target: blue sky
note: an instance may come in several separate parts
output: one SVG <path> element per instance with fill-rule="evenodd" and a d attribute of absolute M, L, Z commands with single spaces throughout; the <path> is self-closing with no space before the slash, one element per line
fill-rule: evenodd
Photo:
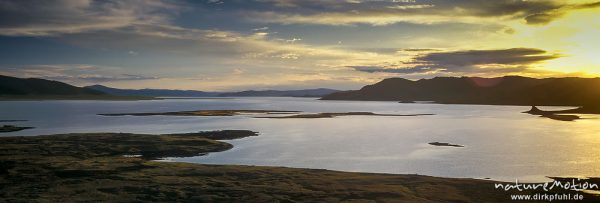
<path fill-rule="evenodd" d="M 538 77 L 571 76 L 594 77 L 600 74 L 600 61 L 592 55 L 600 43 L 592 36 L 597 36 L 600 26 L 599 3 L 595 1 L 511 0 L 488 1 L 478 0 L 206 0 L 191 1 L 155 0 L 97 1 L 93 0 L 0 0 L 0 74 L 22 77 L 37 77 L 58 80 L 81 86 L 99 84 L 123 88 L 161 88 L 206 90 L 295 89 L 325 87 L 341 89 L 354 89 L 390 77 L 403 77 L 411 79 L 429 78 L 439 76 L 484 76 L 520 75 Z"/>

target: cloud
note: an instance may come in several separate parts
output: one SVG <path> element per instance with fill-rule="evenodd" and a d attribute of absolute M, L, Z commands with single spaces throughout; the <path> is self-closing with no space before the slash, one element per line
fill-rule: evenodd
<path fill-rule="evenodd" d="M 512 48 L 510 49 L 484 50 L 469 50 L 445 52 L 435 52 L 418 55 L 411 59 L 391 66 L 348 66 L 357 71 L 372 73 L 378 72 L 411 74 L 414 73 L 437 73 L 441 72 L 466 74 L 475 73 L 500 73 L 527 72 L 531 67 L 531 65 L 545 61 L 555 59 L 561 55 L 549 53 L 544 50 L 531 48 Z"/>
<path fill-rule="evenodd" d="M 200 3 L 165 0 L 130 0 L 126 1 L 96 0 L 9 1 L 0 0 L 0 35 L 19 36 L 33 36 L 79 48 L 107 53 L 104 58 L 90 57 L 95 65 L 27 65 L 14 68 L 0 68 L 0 72 L 8 72 L 12 75 L 56 79 L 76 84 L 107 83 L 139 87 L 162 86 L 199 89 L 208 88 L 225 89 L 229 86 L 275 86 L 293 81 L 290 85 L 313 85 L 312 81 L 324 81 L 318 84 L 340 83 L 365 84 L 382 78 L 404 74 L 426 77 L 430 75 L 514 72 L 521 70 L 531 74 L 537 64 L 560 56 L 540 50 L 526 48 L 486 50 L 442 51 L 449 47 L 467 49 L 480 46 L 497 47 L 500 41 L 516 30 L 502 24 L 507 20 L 511 26 L 514 20 L 535 24 L 544 24 L 562 16 L 568 10 L 596 8 L 596 4 L 569 4 L 557 1 L 540 0 L 536 1 L 501 0 L 497 1 L 469 0 L 429 0 L 416 2 L 391 0 L 274 0 L 223 1 L 205 0 Z M 398 22 L 419 23 L 374 28 L 356 24 L 387 25 Z M 292 24 L 349 25 L 344 27 L 309 26 Z M 126 68 L 99 66 L 99 64 L 120 64 Z M 204 78 L 201 82 L 181 79 L 191 77 Z M 195 11 L 189 15 L 176 15 L 188 9 Z M 71 63 L 91 63 L 84 58 Z M 392 33 L 389 35 L 370 35 L 370 33 Z M 444 23 L 448 25 L 428 26 L 432 23 Z M 186 17 L 181 19 L 173 19 L 180 16 Z"/>
<path fill-rule="evenodd" d="M 560 55 L 552 54 L 548 54 L 545 50 L 530 48 L 512 48 L 510 49 L 488 50 L 472 50 L 449 52 L 443 52 L 431 53 L 415 58 L 415 62 L 412 63 L 444 67 L 460 67 L 491 64 L 514 65 L 526 65 L 552 59 L 558 58 Z"/>
<path fill-rule="evenodd" d="M 114 67 L 100 66 L 81 64 L 61 64 L 57 65 L 30 65 L 14 67 L 2 67 L 0 74 L 8 75 L 25 78 L 40 78 L 65 82 L 73 84 L 93 84 L 109 82 L 124 81 L 156 80 L 160 77 L 153 77 L 136 74 L 121 73 L 123 72 L 122 68 Z"/>
<path fill-rule="evenodd" d="M 50 0 L 46 1 L 26 0 L 2 0 L 0 3 L 0 35 L 17 36 L 36 36 L 57 35 L 65 33 L 76 33 L 99 30 L 105 30 L 116 29 L 136 24 L 142 24 L 163 23 L 169 20 L 168 13 L 180 10 L 176 5 L 163 2 L 159 0 L 129 0 L 125 1 L 109 0 Z"/>
<path fill-rule="evenodd" d="M 532 25 L 544 25 L 549 23 L 565 15 L 570 11 L 584 9 L 591 9 L 600 7 L 600 2 L 596 2 L 592 3 L 574 4 L 568 5 L 564 5 L 557 8 L 539 12 L 531 14 L 525 17 L 526 23 Z"/>
<path fill-rule="evenodd" d="M 495 23 L 499 20 L 505 20 L 521 19 L 528 24 L 544 24 L 554 20 L 573 10 L 595 8 L 600 7 L 600 2 L 588 3 L 576 3 L 570 4 L 563 1 L 545 0 L 528 1 L 520 0 L 498 0 L 494 1 L 478 0 L 455 0 L 451 1 L 441 0 L 431 0 L 426 3 L 419 3 L 422 1 L 397 1 L 389 0 L 361 1 L 328 1 L 276 0 L 258 0 L 258 2 L 266 3 L 276 7 L 282 7 L 289 8 L 284 10 L 268 9 L 256 9 L 252 11 L 248 11 L 255 20 L 263 22 L 287 24 L 308 24 L 341 25 L 369 24 L 379 26 L 403 22 L 423 24 L 459 22 L 476 24 L 483 23 Z"/>
<path fill-rule="evenodd" d="M 224 2 L 220 0 L 207 0 L 207 3 L 210 4 L 223 4 Z"/>
<path fill-rule="evenodd" d="M 150 77 L 139 75 L 126 74 L 106 76 L 106 75 L 82 74 L 83 75 L 68 76 L 70 75 L 54 76 L 42 76 L 38 78 L 42 78 L 51 80 L 64 81 L 78 83 L 94 83 L 92 84 L 100 83 L 120 81 L 125 81 L 148 80 L 153 80 L 160 79 L 157 77 Z"/>
<path fill-rule="evenodd" d="M 435 72 L 439 70 L 432 70 L 431 68 L 427 67 L 421 67 L 415 66 L 417 67 L 397 68 L 390 68 L 383 66 L 348 66 L 349 68 L 353 68 L 354 70 L 363 72 L 372 73 L 400 73 L 405 74 L 420 73 Z"/>

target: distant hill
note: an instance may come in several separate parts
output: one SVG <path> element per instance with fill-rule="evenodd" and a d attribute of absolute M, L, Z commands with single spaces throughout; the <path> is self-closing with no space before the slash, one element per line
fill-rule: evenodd
<path fill-rule="evenodd" d="M 245 97 L 249 96 L 262 97 L 321 97 L 335 92 L 339 92 L 339 90 L 330 89 L 324 88 L 319 88 L 317 89 L 291 90 L 275 90 L 253 91 L 255 90 L 237 92 L 225 93 L 219 94 L 219 96 L 230 97 Z"/>
<path fill-rule="evenodd" d="M 230 92 L 208 92 L 192 90 L 145 89 L 120 89 L 97 85 L 82 87 L 78 87 L 61 82 L 43 79 L 29 78 L 19 78 L 0 75 L 0 99 L 120 99 L 150 99 L 153 97 L 232 97 L 255 96 L 259 97 L 263 96 L 276 97 L 290 96 L 291 97 L 319 97 L 339 91 L 337 90 L 321 88 L 317 89 L 295 90 L 276 90 L 254 91 Z"/>
<path fill-rule="evenodd" d="M 20 78 L 5 76 L 0 75 L 0 96 L 4 97 L 31 96 L 100 96 L 107 95 L 103 92 L 87 88 L 83 88 L 74 86 L 61 82 L 42 79 L 28 78 Z"/>
<path fill-rule="evenodd" d="M 92 86 L 86 86 L 86 88 L 95 90 L 103 92 L 108 94 L 122 96 L 138 96 L 161 97 L 213 97 L 218 96 L 221 92 L 209 92 L 190 90 L 179 90 L 157 89 L 120 89 L 108 87 L 100 85 L 94 85 Z"/>
<path fill-rule="evenodd" d="M 423 79 L 415 81 L 399 78 L 389 78 L 375 84 L 365 86 L 359 90 L 339 92 L 322 97 L 323 100 L 368 100 L 409 102 L 414 101 L 434 101 L 440 103 L 467 104 L 525 105 L 583 106 L 598 107 L 600 103 L 600 78 L 551 78 L 539 79 L 515 76 L 506 76 L 495 78 L 465 77 L 438 77 L 431 79 Z"/>
<path fill-rule="evenodd" d="M 86 88 L 97 90 L 113 95 L 126 96 L 141 96 L 164 97 L 245 97 L 247 96 L 264 97 L 319 97 L 333 93 L 339 91 L 337 90 L 321 88 L 317 89 L 295 90 L 275 90 L 253 91 L 255 90 L 236 92 L 209 92 L 190 90 L 179 90 L 157 89 L 122 89 L 112 88 L 100 85 L 94 85 L 92 86 L 87 86 Z"/>

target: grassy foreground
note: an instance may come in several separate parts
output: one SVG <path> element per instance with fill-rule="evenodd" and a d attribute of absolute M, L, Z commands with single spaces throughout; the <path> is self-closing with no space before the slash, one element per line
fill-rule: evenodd
<path fill-rule="evenodd" d="M 399 175 L 341 172 L 327 170 L 274 167 L 220 165 L 208 165 L 151 161 L 160 157 L 189 156 L 231 149 L 231 145 L 217 140 L 238 138 L 258 135 L 250 131 L 216 131 L 185 134 L 151 135 L 112 133 L 70 134 L 27 137 L 0 137 L 0 202 L 54 202 L 77 201 L 130 202 L 165 201 L 194 202 L 337 202 L 341 201 L 378 202 L 510 202 L 509 193 L 494 189 L 494 182 L 484 180 L 441 178 L 416 175 Z"/>

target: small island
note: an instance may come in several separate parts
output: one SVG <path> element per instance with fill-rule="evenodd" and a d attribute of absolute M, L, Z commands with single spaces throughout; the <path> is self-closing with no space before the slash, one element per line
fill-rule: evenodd
<path fill-rule="evenodd" d="M 27 129 L 31 129 L 34 127 L 22 127 L 10 125 L 2 125 L 4 126 L 0 126 L 0 133 L 12 132 L 19 131 Z"/>
<path fill-rule="evenodd" d="M 418 116 L 435 115 L 433 114 L 381 114 L 370 112 L 343 112 L 341 113 L 323 113 L 307 114 L 303 114 L 284 116 L 272 116 L 254 117 L 257 118 L 266 118 L 279 119 L 300 118 L 332 118 L 340 116 L 396 116 L 400 117 L 411 116 Z"/>
<path fill-rule="evenodd" d="M 0 120 L 0 122 L 24 122 L 28 120 L 26 120 Z"/>
<path fill-rule="evenodd" d="M 462 145 L 454 144 L 442 142 L 429 142 L 431 143 L 427 143 L 434 146 L 439 146 L 454 147 L 465 147 Z"/>
<path fill-rule="evenodd" d="M 538 115 L 541 117 L 549 118 L 554 120 L 565 121 L 573 121 L 581 118 L 579 116 L 575 115 L 563 114 L 566 113 L 581 113 L 585 112 L 583 107 L 578 107 L 580 108 L 566 110 L 550 111 L 545 111 L 541 110 L 535 106 L 532 106 L 530 110 L 528 111 L 522 112 L 533 115 Z"/>
<path fill-rule="evenodd" d="M 188 111 L 170 112 L 148 113 L 124 113 L 102 114 L 98 115 L 105 116 L 153 116 L 157 115 L 170 116 L 233 116 L 245 114 L 291 114 L 300 112 L 298 111 L 291 111 L 269 110 L 197 110 L 193 111 Z"/>
<path fill-rule="evenodd" d="M 435 115 L 433 114 L 379 114 L 371 112 L 350 112 L 332 113 L 328 112 L 324 113 L 304 114 L 298 114 L 302 111 L 293 111 L 271 110 L 198 110 L 194 111 L 167 112 L 151 113 L 123 113 L 101 114 L 98 115 L 105 116 L 155 116 L 159 115 L 166 116 L 226 116 L 249 115 L 261 114 L 266 115 L 286 115 L 288 116 L 256 116 L 253 118 L 270 118 L 275 119 L 298 118 L 331 118 L 341 116 L 412 116 L 418 116 Z M 287 115 L 288 114 L 294 114 L 292 115 Z"/>

